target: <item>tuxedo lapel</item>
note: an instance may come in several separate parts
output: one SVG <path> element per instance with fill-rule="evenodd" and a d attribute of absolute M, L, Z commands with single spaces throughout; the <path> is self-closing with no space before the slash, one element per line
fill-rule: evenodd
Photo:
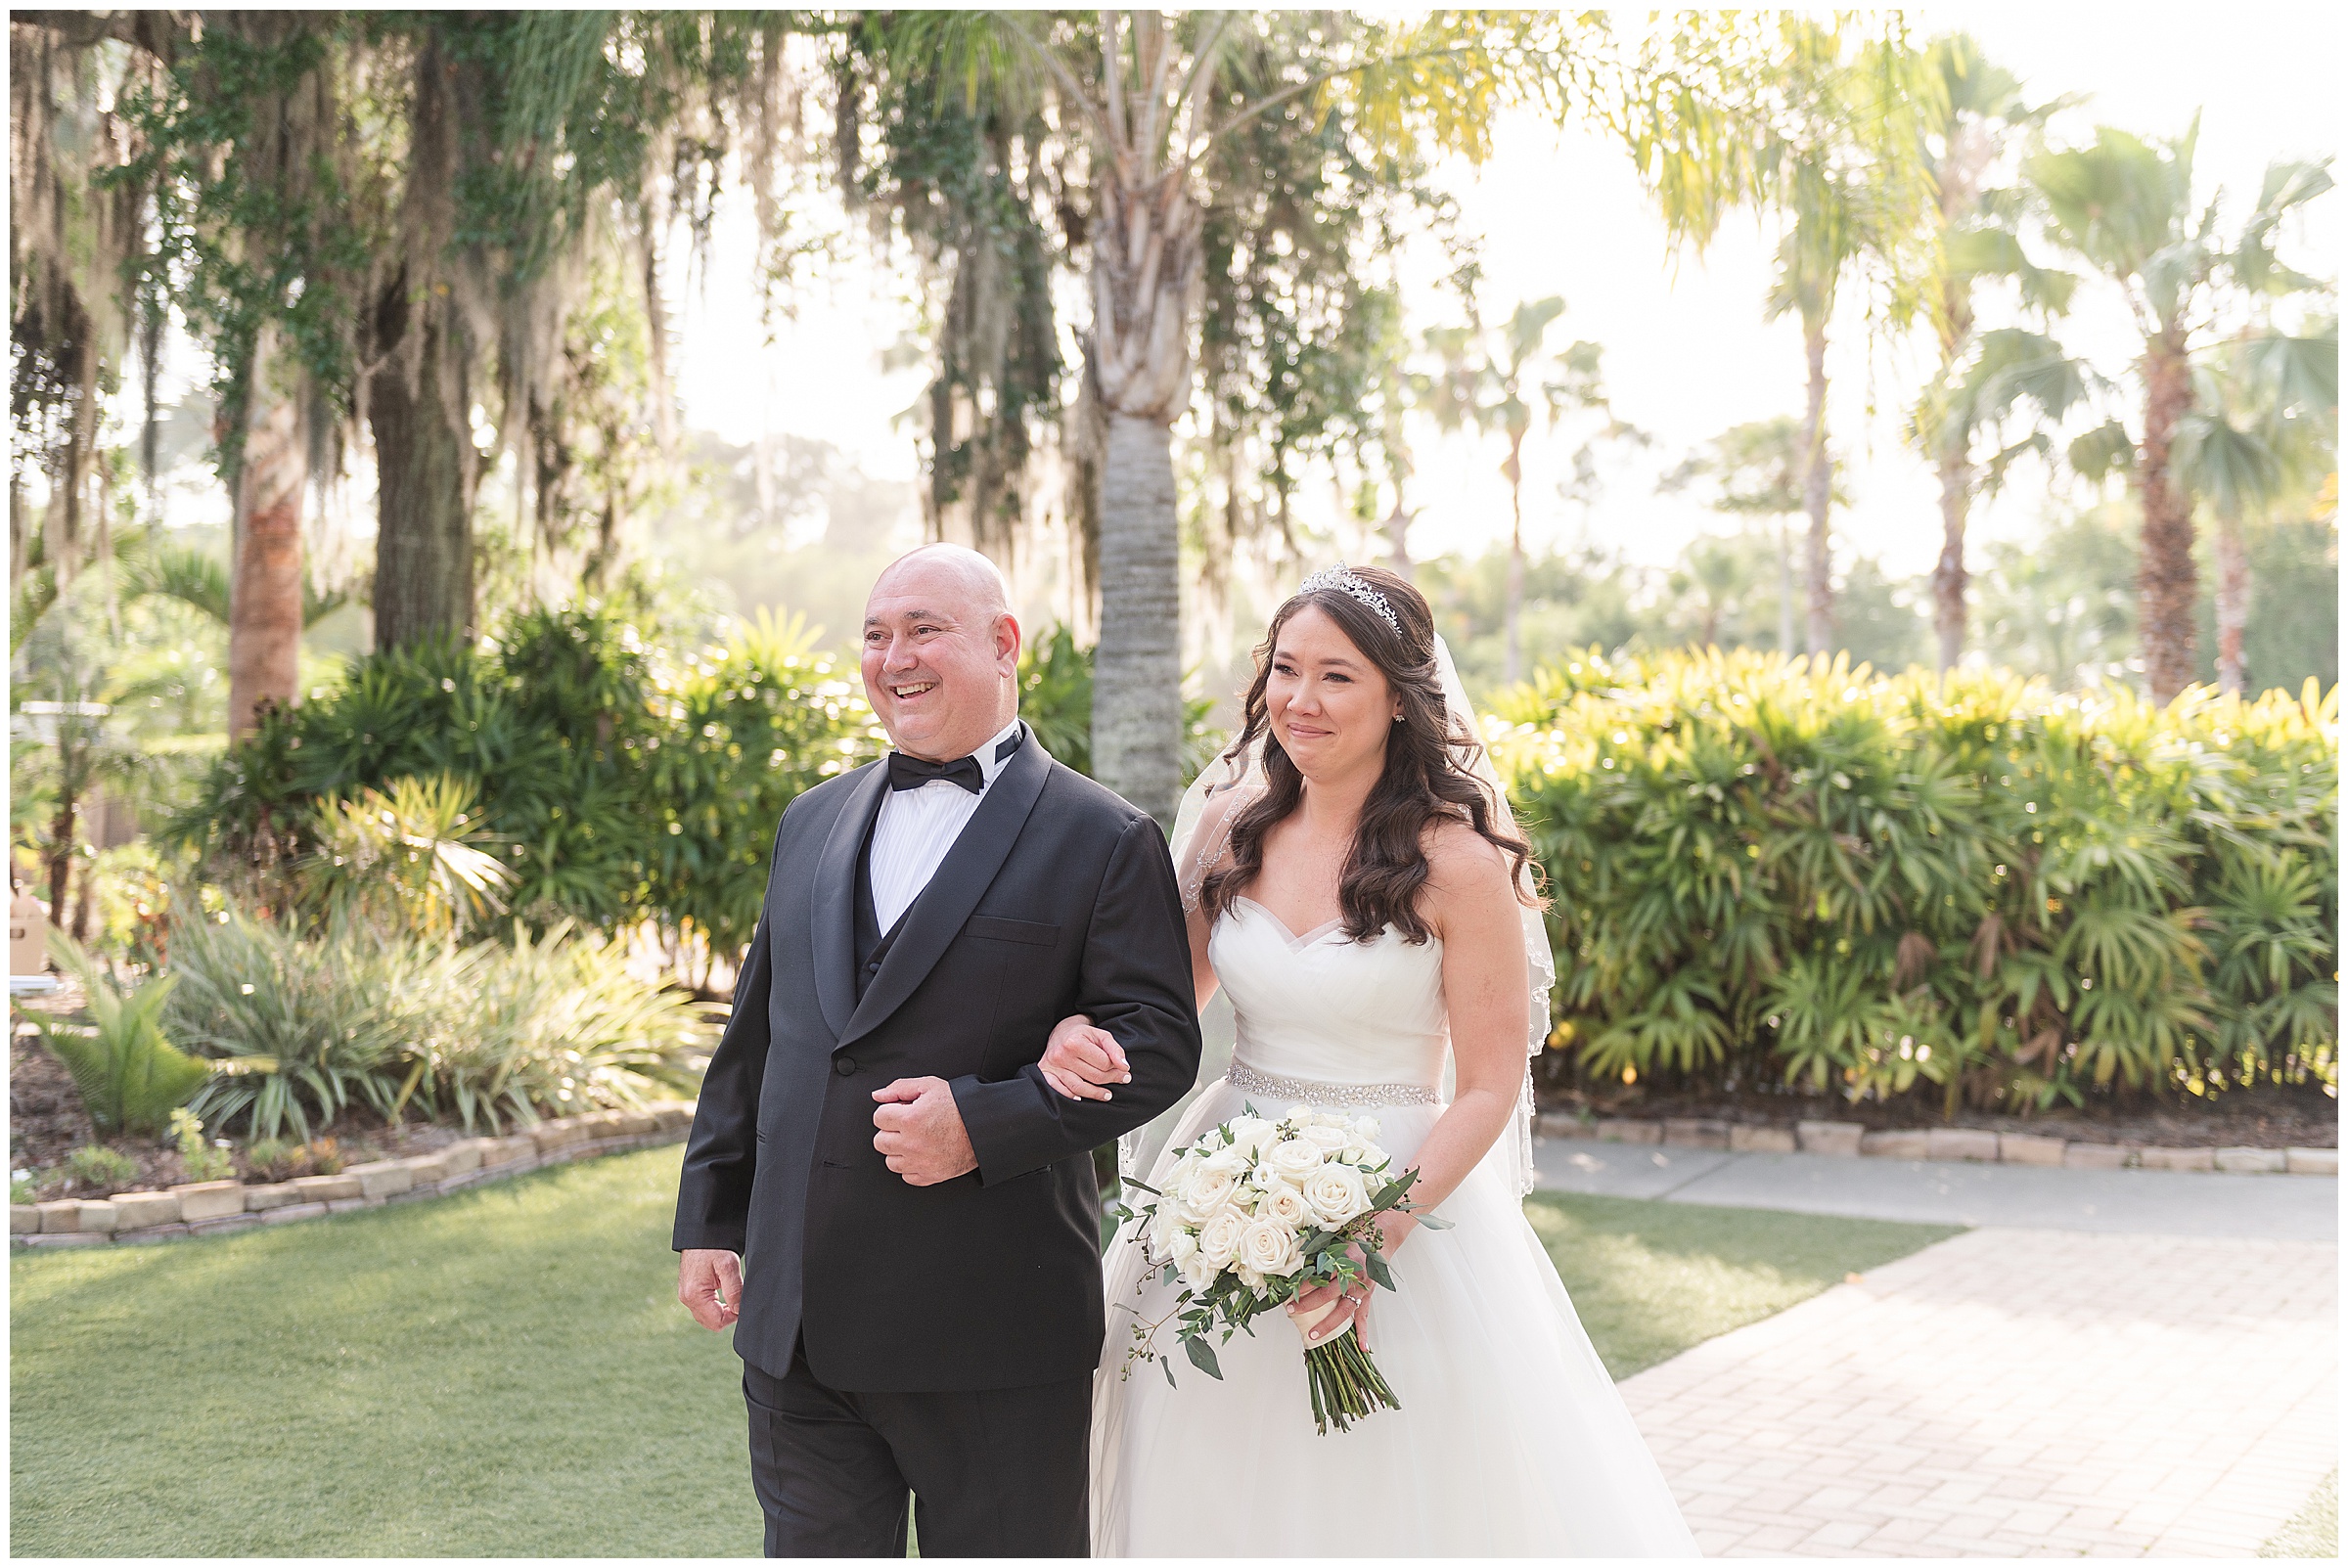
<path fill-rule="evenodd" d="M 826 1024 L 836 1040 L 844 1032 L 856 1008 L 854 965 L 855 878 L 861 848 L 889 787 L 885 765 L 873 763 L 861 770 L 832 828 L 821 854 L 812 890 L 811 930 L 817 1000 Z"/>
<path fill-rule="evenodd" d="M 1054 762 L 1030 727 L 1023 744 L 1005 764 L 930 880 L 903 918 L 903 926 L 837 1041 L 842 1048 L 885 1020 L 925 979 L 963 927 L 1003 866 L 1042 789 Z M 853 995 L 852 952 L 840 972 L 840 981 Z M 853 912 L 843 906 L 842 932 Z M 849 850 L 852 874 L 854 844 Z"/>

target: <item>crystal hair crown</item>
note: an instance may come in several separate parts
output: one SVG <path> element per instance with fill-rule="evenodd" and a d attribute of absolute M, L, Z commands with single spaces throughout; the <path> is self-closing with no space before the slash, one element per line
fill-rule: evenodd
<path fill-rule="evenodd" d="M 1387 599 L 1368 582 L 1350 571 L 1345 563 L 1341 562 L 1333 567 L 1317 571 L 1304 579 L 1296 592 L 1301 595 L 1323 590 L 1333 590 L 1347 595 L 1377 613 L 1398 637 L 1403 635 L 1398 619 Z"/>

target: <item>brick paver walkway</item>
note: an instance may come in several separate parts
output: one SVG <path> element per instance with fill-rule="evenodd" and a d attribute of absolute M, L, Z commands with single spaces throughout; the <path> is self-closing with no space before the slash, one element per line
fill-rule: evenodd
<path fill-rule="evenodd" d="M 1957 1236 L 1628 1379 L 1622 1387 L 1706 1554 L 1843 1556 L 2248 1556 L 2297 1511 L 2336 1463 L 2337 1247 L 2314 1242 L 2086 1233 L 1997 1228 Z"/>

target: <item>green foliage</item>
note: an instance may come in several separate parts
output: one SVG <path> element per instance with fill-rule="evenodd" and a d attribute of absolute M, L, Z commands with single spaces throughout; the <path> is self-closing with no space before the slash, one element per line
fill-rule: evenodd
<path fill-rule="evenodd" d="M 539 929 L 569 918 L 610 928 L 648 918 L 731 951 L 751 935 L 775 823 L 799 791 L 873 755 L 878 733 L 857 686 L 836 676 L 831 656 L 813 652 L 798 622 L 760 616 L 723 645 L 672 659 L 655 650 L 627 616 L 609 606 L 522 611 L 478 650 L 443 645 L 380 653 L 359 662 L 339 687 L 298 707 L 266 714 L 256 734 L 222 759 L 175 829 L 225 874 L 241 874 L 256 892 L 275 893 L 282 872 L 323 855 L 320 883 L 348 882 L 333 863 L 339 834 L 361 833 L 366 819 L 340 803 L 373 788 L 398 796 L 401 780 L 443 780 L 409 796 L 416 810 L 394 835 L 428 840 L 440 867 L 461 859 L 476 880 L 453 874 L 446 885 L 480 912 L 485 891 Z M 501 855 L 503 884 L 471 857 L 492 847 Z"/>
<path fill-rule="evenodd" d="M 472 785 L 443 776 L 432 780 L 397 779 L 388 792 L 367 788 L 356 801 L 327 797 L 320 805 L 316 848 L 295 867 L 296 899 L 328 922 L 354 921 L 384 933 L 410 932 L 429 939 L 457 934 L 505 910 L 500 894 L 514 879 L 502 863 L 477 845 L 481 835 L 472 825 Z"/>
<path fill-rule="evenodd" d="M 839 674 L 833 655 L 816 652 L 802 618 L 761 612 L 722 647 L 706 649 L 655 677 L 645 731 L 622 741 L 642 907 L 664 923 L 704 937 L 715 950 L 730 954 L 749 942 L 760 907 L 776 827 L 789 803 L 808 787 L 869 760 L 884 741 L 856 680 Z"/>
<path fill-rule="evenodd" d="M 230 909 L 214 918 L 183 918 L 172 933 L 171 967 L 178 984 L 167 1019 L 177 1037 L 221 1062 L 194 1109 L 223 1131 L 241 1122 L 252 1138 L 309 1137 L 312 1129 L 358 1105 L 387 1116 L 396 1100 L 403 1053 L 432 997 L 442 994 L 450 962 L 445 953 L 345 927 L 307 942 L 279 923 Z"/>
<path fill-rule="evenodd" d="M 225 1149 L 207 1144 L 203 1138 L 204 1126 L 202 1120 L 184 1106 L 171 1111 L 168 1130 L 178 1151 L 183 1172 L 188 1181 L 202 1183 L 228 1179 L 234 1172 L 233 1161 Z"/>
<path fill-rule="evenodd" d="M 210 1074 L 209 1064 L 173 1047 L 159 1021 L 175 988 L 173 977 L 154 978 L 125 994 L 108 971 L 64 933 L 52 929 L 49 949 L 59 967 L 78 978 L 84 990 L 88 1024 L 38 1016 L 33 1020 L 49 1050 L 65 1063 L 94 1123 L 105 1133 L 158 1131 L 168 1114 L 199 1091 Z"/>
<path fill-rule="evenodd" d="M 67 1158 L 67 1171 L 75 1182 L 94 1190 L 113 1190 L 127 1186 L 139 1176 L 141 1168 L 137 1160 L 106 1145 L 93 1143 L 73 1148 Z"/>
<path fill-rule="evenodd" d="M 1931 1092 L 1950 1112 L 1961 1104 L 2041 1107 L 2117 1086 L 2205 1095 L 2259 1081 L 2336 1083 L 2336 692 L 2240 701 L 2197 689 L 2164 711 L 2112 688 L 2067 696 L 2003 672 L 1883 678 L 1838 659 L 1829 666 L 1730 652 L 1609 660 L 1596 651 L 1552 667 L 1500 706 L 1515 731 L 1499 744 L 1553 887 L 1560 1030 L 1593 1074 L 1784 1080 L 1856 1098 Z"/>
<path fill-rule="evenodd" d="M 482 944 L 464 951 L 442 979 L 447 988 L 431 1008 L 428 1032 L 414 1043 L 408 1077 L 415 1098 L 437 1119 L 488 1134 L 552 1115 L 614 1106 L 635 1106 L 658 1095 L 690 1091 L 712 1033 L 705 1011 L 685 993 L 649 984 L 626 971 L 617 949 L 563 925 L 536 940 L 519 931 L 510 946 Z"/>
<path fill-rule="evenodd" d="M 615 948 L 562 921 L 540 937 L 517 928 L 510 942 L 457 947 L 345 925 L 307 938 L 280 923 L 230 910 L 222 918 L 187 922 L 174 933 L 173 965 L 182 987 L 173 1004 L 173 1024 L 190 1043 L 222 1062 L 194 1108 L 223 1129 L 241 1123 L 255 1140 L 300 1139 L 355 1107 L 396 1122 L 411 1108 L 486 1133 L 553 1114 L 639 1103 L 649 1096 L 686 1088 L 709 1038 L 708 1021 L 689 996 L 633 976 Z"/>

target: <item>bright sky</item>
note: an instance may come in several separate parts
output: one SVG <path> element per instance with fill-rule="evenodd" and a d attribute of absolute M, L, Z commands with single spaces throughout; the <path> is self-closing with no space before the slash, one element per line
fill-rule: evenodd
<path fill-rule="evenodd" d="M 1518 300 L 1559 293 L 1569 306 L 1552 341 L 1590 337 L 1606 346 L 1606 376 L 1619 415 L 1658 438 L 1645 466 L 1618 473 L 1586 518 L 1557 493 L 1578 437 L 1528 445 L 1525 495 L 1529 540 L 1543 546 L 1577 536 L 1647 561 L 1668 561 L 1692 536 L 1721 524 L 1691 498 L 1654 496 L 1652 471 L 1733 424 L 1800 411 L 1804 369 L 1797 326 L 1761 320 L 1774 238 L 1737 217 L 1704 257 L 1672 258 L 1625 158 L 1611 146 L 1526 118 L 1506 125 L 1488 166 L 1448 171 L 1467 228 L 1484 236 L 1485 316 L 1503 319 Z M 2272 157 L 2333 153 L 2341 22 L 2326 6 L 2135 7 L 2039 6 L 1934 7 L 1914 14 L 1920 35 L 1964 26 L 2037 97 L 2087 93 L 2091 101 L 2055 122 L 2058 140 L 2085 140 L 2100 121 L 2152 136 L 2177 135 L 2201 109 L 2200 183 L 2226 187 L 2236 222 Z M 738 441 L 782 431 L 832 440 L 877 475 L 913 477 L 918 464 L 913 426 L 897 422 L 924 384 L 920 369 L 883 374 L 880 358 L 914 320 L 907 282 L 877 269 L 815 288 L 767 348 L 755 328 L 746 214 L 721 219 L 710 277 L 681 303 L 679 383 L 689 423 Z M 1896 576 L 1927 570 L 1938 546 L 1937 491 L 1923 464 L 1898 443 L 1899 418 L 1927 366 L 1925 343 L 1878 340 L 1872 355 L 1855 311 L 1831 337 L 1829 426 L 1854 502 L 1837 526 Z M 1507 533 L 1508 500 L 1497 441 L 1419 434 L 1414 555 L 1475 550 Z M 2116 375 L 2130 354 L 2126 319 L 2115 296 L 2083 294 L 2062 336 Z M 1977 520 L 1979 534 L 2013 536 L 2030 532 L 2046 494 L 2042 470 L 2027 470 Z M 1402 260 L 1413 331 L 1444 321 L 1450 302 L 1432 287 L 1443 265 L 1430 246 Z M 2318 271 L 2337 277 L 2345 195 L 2324 199 L 2304 228 Z"/>

